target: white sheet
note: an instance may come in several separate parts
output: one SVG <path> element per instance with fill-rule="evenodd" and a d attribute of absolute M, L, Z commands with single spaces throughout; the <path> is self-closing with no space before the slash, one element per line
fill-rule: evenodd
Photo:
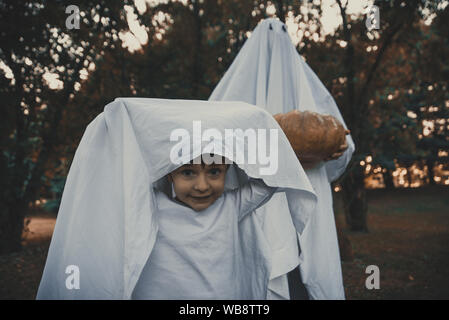
<path fill-rule="evenodd" d="M 222 132 L 226 129 L 266 128 L 279 130 L 278 142 L 279 150 L 279 168 L 275 175 L 260 175 L 262 165 L 245 163 L 226 180 L 227 189 L 237 187 L 247 176 L 263 179 L 268 186 L 284 188 L 291 214 L 289 218 L 298 232 L 302 233 L 307 226 L 316 203 L 316 196 L 310 182 L 280 128 L 270 114 L 261 109 L 242 102 L 216 102 L 154 99 L 142 98 L 118 98 L 105 107 L 104 111 L 89 124 L 82 138 L 72 163 L 65 187 L 43 275 L 37 295 L 37 299 L 130 299 L 143 268 L 153 248 L 158 230 L 158 224 L 155 218 L 155 195 L 152 187 L 163 187 L 164 176 L 180 166 L 170 162 L 170 151 L 177 142 L 169 141 L 170 133 L 177 128 L 186 128 L 193 137 L 192 122 L 197 119 L 202 121 L 203 130 L 214 128 Z M 240 243 L 243 254 L 243 263 L 248 265 L 260 260 L 261 251 L 266 244 L 257 214 L 250 214 L 241 220 L 239 232 L 247 239 Z M 268 274 L 272 264 L 270 256 L 263 266 L 247 276 L 251 287 L 245 297 L 249 299 L 261 298 L 251 294 L 258 285 L 258 279 L 265 277 L 268 286 Z M 68 266 L 76 266 L 79 271 L 80 288 L 68 289 L 66 281 L 74 275 L 73 271 L 66 272 Z M 246 153 L 249 146 L 245 143 L 227 155 L 234 161 L 240 152 Z M 187 159 L 196 158 L 207 143 L 194 145 Z"/>
<path fill-rule="evenodd" d="M 240 242 L 248 240 L 253 242 L 254 234 L 240 234 L 239 222 L 248 214 L 252 214 L 254 210 L 268 200 L 277 189 L 265 185 L 262 180 L 251 179 L 240 188 L 225 191 L 210 207 L 198 212 L 180 203 L 161 191 L 155 190 L 157 205 L 157 218 L 159 229 L 155 245 L 133 292 L 132 298 L 141 300 L 158 299 L 170 300 L 193 299 L 230 299 L 234 300 L 249 299 L 266 299 L 270 262 L 269 251 L 263 244 L 252 249 L 261 253 L 249 264 L 242 263 L 245 253 L 241 249 Z M 253 273 L 262 275 L 253 279 Z M 250 279 L 254 280 L 256 285 L 251 284 Z"/>
<path fill-rule="evenodd" d="M 275 18 L 263 21 L 256 27 L 227 71 L 210 96 L 209 100 L 222 101 L 243 101 L 263 108 L 272 114 L 283 113 L 296 109 L 303 111 L 308 110 L 334 116 L 347 128 L 334 100 L 326 88 L 304 60 L 297 52 L 291 41 L 284 24 Z M 306 172 L 318 197 L 318 205 L 310 223 L 299 239 L 302 257 L 298 257 L 297 239 L 293 225 L 288 222 L 288 207 L 282 195 L 278 195 L 257 211 L 266 216 L 264 231 L 272 250 L 274 264 L 272 270 L 270 288 L 276 297 L 289 298 L 287 282 L 276 278 L 282 277 L 300 263 L 301 276 L 311 299 L 344 299 L 344 292 L 339 252 L 332 203 L 332 194 L 330 182 L 335 181 L 344 171 L 355 149 L 354 143 L 350 135 L 346 135 L 348 148 L 340 158 L 326 162 Z M 285 218 L 280 220 L 272 219 L 280 214 Z"/>

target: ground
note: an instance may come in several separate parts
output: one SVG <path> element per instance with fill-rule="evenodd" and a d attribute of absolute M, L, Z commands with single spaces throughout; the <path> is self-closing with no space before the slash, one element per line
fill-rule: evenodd
<path fill-rule="evenodd" d="M 436 186 L 416 189 L 399 189 L 391 191 L 381 190 L 368 190 L 368 221 L 369 233 L 353 233 L 348 231 L 345 223 L 339 193 L 335 194 L 335 208 L 337 224 L 350 241 L 354 252 L 354 261 L 342 263 L 345 290 L 347 299 L 449 299 L 449 228 L 449 187 Z M 0 256 L 0 299 L 34 299 L 42 273 L 48 249 L 50 235 L 54 226 L 54 218 L 48 214 L 33 214 L 29 227 L 31 232 L 27 236 L 23 252 Z M 368 276 L 365 272 L 368 265 L 377 265 L 380 271 L 380 289 L 366 290 L 365 281 Z"/>
<path fill-rule="evenodd" d="M 369 233 L 350 233 L 345 230 L 344 218 L 338 196 L 335 201 L 337 224 L 350 240 L 354 253 L 355 261 L 342 263 L 346 295 L 348 299 L 449 299 L 449 245 L 449 187 L 436 186 L 417 189 L 400 189 L 391 191 L 381 190 L 372 190 L 368 192 L 369 202 L 368 221 Z M 365 281 L 368 276 L 365 272 L 368 265 L 375 265 L 379 267 L 380 273 L 380 290 L 368 290 L 365 286 Z"/>

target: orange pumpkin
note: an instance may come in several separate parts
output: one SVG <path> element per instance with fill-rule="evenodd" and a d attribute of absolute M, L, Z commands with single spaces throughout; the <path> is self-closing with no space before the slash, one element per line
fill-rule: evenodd
<path fill-rule="evenodd" d="M 344 126 L 334 117 L 330 115 L 325 115 L 309 111 L 304 111 L 294 110 L 287 113 L 273 115 L 286 135 L 299 160 L 306 163 L 316 163 L 322 161 L 338 151 L 341 145 L 345 144 L 346 134 Z"/>

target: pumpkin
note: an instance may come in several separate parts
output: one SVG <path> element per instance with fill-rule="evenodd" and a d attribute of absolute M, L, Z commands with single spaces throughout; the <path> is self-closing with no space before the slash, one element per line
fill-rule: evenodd
<path fill-rule="evenodd" d="M 339 150 L 340 146 L 344 144 L 346 140 L 346 131 L 343 125 L 333 116 L 316 113 L 317 112 L 293 110 L 287 113 L 274 115 L 274 117 L 286 135 L 299 160 L 306 163 L 316 163 L 322 161 L 335 153 Z"/>

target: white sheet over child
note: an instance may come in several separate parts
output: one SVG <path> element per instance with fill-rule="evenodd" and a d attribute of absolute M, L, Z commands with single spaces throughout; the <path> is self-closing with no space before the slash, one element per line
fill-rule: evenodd
<path fill-rule="evenodd" d="M 278 188 L 269 187 L 261 180 L 250 179 L 247 183 L 240 188 L 226 191 L 207 209 L 197 212 L 183 204 L 171 198 L 161 191 L 156 191 L 157 217 L 159 228 L 157 239 L 152 252 L 143 270 L 132 296 L 133 299 L 230 299 L 237 300 L 247 298 L 245 287 L 252 287 L 245 276 L 247 271 L 242 268 L 263 268 L 270 259 L 269 252 L 264 245 L 259 249 L 260 253 L 259 260 L 246 266 L 243 262 L 243 253 L 240 247 L 240 241 L 245 241 L 245 237 L 240 240 L 239 221 L 268 200 Z M 256 287 L 259 291 L 264 288 L 266 279 L 260 277 Z M 255 296 L 264 297 L 266 292 L 254 292 Z"/>
<path fill-rule="evenodd" d="M 154 99 L 142 98 L 118 98 L 105 107 L 105 111 L 89 124 L 77 150 L 68 175 L 46 264 L 37 297 L 39 299 L 130 299 L 146 263 L 154 247 L 158 233 L 166 224 L 158 224 L 156 200 L 164 209 L 164 198 L 155 195 L 154 189 L 163 178 L 179 166 L 170 161 L 170 151 L 174 144 L 169 138 L 172 131 L 178 128 L 191 128 L 193 121 L 201 119 L 204 129 L 213 128 L 223 132 L 225 128 L 245 130 L 249 128 L 281 129 L 269 113 L 257 107 L 240 102 L 216 102 Z M 238 269 L 244 282 L 237 292 L 222 297 L 220 292 L 213 292 L 209 297 L 225 298 L 230 296 L 248 299 L 266 299 L 272 257 L 265 254 L 268 250 L 260 222 L 264 220 L 254 214 L 247 214 L 240 221 L 231 245 L 233 249 L 238 246 Z M 279 163 L 278 170 L 275 175 L 260 176 L 260 164 L 241 164 L 238 169 L 247 177 L 263 179 L 268 186 L 285 188 L 283 195 L 287 198 L 292 220 L 299 234 L 303 231 L 316 204 L 316 195 L 306 175 L 282 131 L 278 137 Z M 79 268 L 80 288 L 71 289 L 65 285 L 68 277 L 65 271 L 71 264 Z M 243 181 L 236 176 L 226 176 L 227 191 L 241 187 Z M 195 143 L 191 151 L 190 159 L 198 158 L 204 145 Z M 249 144 L 241 144 L 239 148 L 230 153 L 230 160 L 234 161 L 237 153 L 246 153 Z M 203 259 L 212 256 L 219 241 L 213 241 L 215 245 L 204 252 L 199 251 Z M 192 296 L 184 295 L 187 299 L 197 297 L 197 293 L 192 291 Z M 206 273 L 217 271 L 209 268 Z"/>

